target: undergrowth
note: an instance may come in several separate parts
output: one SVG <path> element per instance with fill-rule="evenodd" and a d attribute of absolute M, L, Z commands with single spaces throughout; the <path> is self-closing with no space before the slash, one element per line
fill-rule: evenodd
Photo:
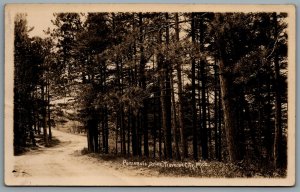
<path fill-rule="evenodd" d="M 160 160 L 157 158 L 148 158 L 142 157 L 124 156 L 120 154 L 107 154 L 89 153 L 86 147 L 81 152 L 82 155 L 87 155 L 90 157 L 96 158 L 101 161 L 108 161 L 113 164 L 115 168 L 119 169 L 120 167 L 124 169 L 137 170 L 141 171 L 142 169 L 146 172 L 152 171 L 157 173 L 162 176 L 183 177 L 190 177 L 213 178 L 256 178 L 260 177 L 269 178 L 281 178 L 286 176 L 286 171 L 283 169 L 278 169 L 276 170 L 272 169 L 268 166 L 264 166 L 258 165 L 254 162 L 250 163 L 240 162 L 236 164 L 226 162 L 214 161 L 196 161 L 198 162 L 192 160 L 188 161 L 164 160 Z M 183 166 L 181 167 L 175 167 L 153 166 L 147 166 L 148 164 L 160 164 L 166 163 L 171 164 L 183 164 L 198 165 L 200 166 L 188 167 Z M 129 165 L 124 165 L 123 163 L 124 161 L 131 162 L 139 162 L 143 166 Z"/>

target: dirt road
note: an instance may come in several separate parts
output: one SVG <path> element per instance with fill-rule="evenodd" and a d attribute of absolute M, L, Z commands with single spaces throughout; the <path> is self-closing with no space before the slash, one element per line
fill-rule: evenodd
<path fill-rule="evenodd" d="M 134 171 L 130 170 L 124 171 L 124 169 L 120 170 L 117 167 L 106 162 L 101 163 L 95 159 L 85 156 L 80 155 L 79 151 L 86 147 L 86 137 L 62 132 L 57 130 L 53 130 L 53 135 L 60 141 L 58 145 L 50 148 L 41 148 L 38 150 L 34 150 L 19 156 L 15 156 L 14 170 L 11 171 L 11 177 L 6 179 L 6 184 L 15 185 L 94 185 L 103 185 L 107 186 L 114 185 L 161 185 L 188 184 L 192 185 L 199 184 L 199 179 L 194 178 L 182 179 L 184 178 L 154 177 L 135 175 Z"/>

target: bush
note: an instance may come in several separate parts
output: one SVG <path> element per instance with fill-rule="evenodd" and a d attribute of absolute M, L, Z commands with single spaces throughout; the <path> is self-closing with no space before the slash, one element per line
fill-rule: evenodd
<path fill-rule="evenodd" d="M 81 151 L 81 155 L 84 155 L 89 154 L 88 148 L 84 147 Z"/>

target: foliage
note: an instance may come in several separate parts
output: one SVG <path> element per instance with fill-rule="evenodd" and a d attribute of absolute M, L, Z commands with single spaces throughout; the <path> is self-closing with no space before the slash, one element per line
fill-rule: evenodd
<path fill-rule="evenodd" d="M 285 13 L 110 13 L 54 13 L 55 18 L 52 22 L 55 28 L 48 32 L 50 38 L 42 39 L 37 37 L 29 38 L 25 16 L 17 16 L 15 22 L 15 107 L 15 146 L 23 146 L 25 142 L 22 138 L 27 136 L 39 121 L 44 129 L 51 119 L 48 114 L 59 120 L 59 116 L 66 116 L 69 120 L 81 122 L 87 130 L 88 146 L 82 153 L 90 152 L 131 156 L 147 159 L 151 157 L 170 160 L 202 160 L 210 163 L 203 173 L 181 170 L 173 173 L 213 177 L 218 175 L 222 177 L 273 176 L 279 170 L 284 170 L 286 166 L 287 100 L 287 27 Z M 271 173 L 263 169 L 272 161 Z M 64 98 L 70 98 L 65 105 L 58 101 Z M 29 120 L 33 112 L 38 120 Z M 242 162 L 249 167 L 241 166 L 238 162 Z M 256 159 L 259 166 L 253 166 Z M 51 101 L 55 103 L 51 109 Z"/>

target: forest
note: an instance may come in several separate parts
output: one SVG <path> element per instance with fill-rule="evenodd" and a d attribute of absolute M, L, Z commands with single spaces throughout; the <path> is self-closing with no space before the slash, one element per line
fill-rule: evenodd
<path fill-rule="evenodd" d="M 44 31 L 46 37 L 28 36 L 35 26 L 28 26 L 26 14 L 16 14 L 14 23 L 14 154 L 18 155 L 27 148 L 37 145 L 37 138 L 42 138 L 44 146 L 49 147 L 53 137 L 52 130 L 72 122 L 78 123 L 68 128 L 72 132 L 83 134 L 87 139 L 87 152 L 91 153 L 116 155 L 128 158 L 152 159 L 156 160 L 221 162 L 247 166 L 253 165 L 259 170 L 272 171 L 283 170 L 282 176 L 286 175 L 287 159 L 287 67 L 288 63 L 287 52 L 288 43 L 286 13 L 272 12 L 232 13 L 197 12 L 119 12 L 73 13 L 53 13 L 52 25 Z"/>

